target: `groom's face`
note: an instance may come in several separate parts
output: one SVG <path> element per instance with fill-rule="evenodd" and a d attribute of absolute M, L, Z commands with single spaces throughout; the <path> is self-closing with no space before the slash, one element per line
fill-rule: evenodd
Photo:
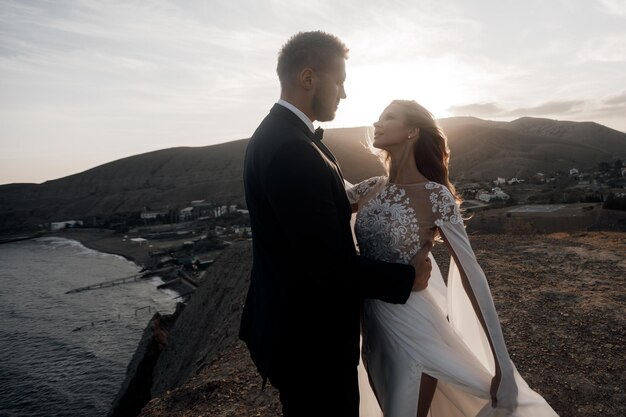
<path fill-rule="evenodd" d="M 316 86 L 313 97 L 312 109 L 313 109 L 315 120 L 322 121 L 329 121 L 334 119 L 340 100 L 346 98 L 346 94 L 344 88 L 344 84 L 346 77 L 344 58 L 336 57 L 325 70 L 316 73 Z"/>

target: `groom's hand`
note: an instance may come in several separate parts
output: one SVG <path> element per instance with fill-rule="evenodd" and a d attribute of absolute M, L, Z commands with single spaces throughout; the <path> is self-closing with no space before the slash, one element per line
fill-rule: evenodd
<path fill-rule="evenodd" d="M 428 281 L 430 277 L 432 269 L 432 264 L 428 256 L 433 245 L 432 240 L 423 245 L 410 261 L 415 270 L 415 276 L 413 284 L 412 291 L 420 291 L 425 289 L 428 285 Z"/>

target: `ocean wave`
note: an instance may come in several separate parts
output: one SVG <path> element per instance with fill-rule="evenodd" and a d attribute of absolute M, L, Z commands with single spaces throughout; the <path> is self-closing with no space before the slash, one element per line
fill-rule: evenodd
<path fill-rule="evenodd" d="M 77 294 L 65 294 L 65 290 L 134 274 L 138 269 L 137 265 L 129 266 L 126 259 L 92 250 L 75 240 L 57 237 L 43 237 L 36 240 L 20 242 L 4 246 L 0 252 L 3 289 L 0 294 L 0 356 L 6 359 L 0 363 L 0 415 L 41 417 L 68 415 L 79 417 L 105 416 L 124 378 L 126 367 L 136 349 L 149 317 L 156 311 L 169 312 L 174 310 L 176 304 L 171 292 L 156 290 L 161 280 L 153 279 L 153 284 L 147 284 L 145 280 L 109 288 Z M 152 310 L 142 310 L 136 313 L 137 308 L 150 305 Z"/>
<path fill-rule="evenodd" d="M 53 249 L 62 248 L 73 248 L 79 250 L 78 255 L 87 255 L 105 258 L 111 257 L 125 261 L 140 269 L 140 266 L 121 255 L 98 251 L 87 247 L 79 241 L 77 240 L 59 237 L 44 237 L 35 239 L 34 241 L 46 244 L 48 246 Z"/>
<path fill-rule="evenodd" d="M 163 289 L 159 289 L 160 292 L 168 296 L 168 299 L 176 299 L 178 298 L 182 295 L 176 291 L 170 289 L 164 288 Z M 148 281 L 156 286 L 158 286 L 165 283 L 161 277 L 159 276 L 152 276 Z M 160 301 L 158 300 L 153 300 L 156 301 Z"/>

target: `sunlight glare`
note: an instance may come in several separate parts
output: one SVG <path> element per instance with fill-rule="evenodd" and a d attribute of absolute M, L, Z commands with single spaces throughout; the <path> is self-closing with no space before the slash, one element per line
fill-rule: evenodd
<path fill-rule="evenodd" d="M 467 86 L 461 85 L 462 80 L 467 80 L 470 69 L 453 58 L 445 57 L 419 59 L 401 64 L 383 63 L 365 65 L 348 69 L 346 84 L 347 99 L 342 100 L 335 121 L 324 124 L 329 127 L 345 127 L 368 126 L 373 124 L 387 105 L 394 99 L 402 99 L 415 100 L 431 111 L 436 118 L 449 117 L 448 109 L 458 103 L 464 103 L 470 100 Z"/>

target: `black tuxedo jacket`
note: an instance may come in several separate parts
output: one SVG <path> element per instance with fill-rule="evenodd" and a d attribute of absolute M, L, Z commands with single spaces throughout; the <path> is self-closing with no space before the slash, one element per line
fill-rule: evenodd
<path fill-rule="evenodd" d="M 253 241 L 253 263 L 250 285 L 242 316 L 240 338 L 247 343 L 252 358 L 264 380 L 268 377 L 279 379 L 288 371 L 298 367 L 304 371 L 328 372 L 338 368 L 356 368 L 359 359 L 360 298 L 374 298 L 393 303 L 404 303 L 410 294 L 415 272 L 412 266 L 374 261 L 357 255 L 350 226 L 351 208 L 345 192 L 343 179 L 331 153 L 322 145 L 317 145 L 309 128 L 293 112 L 276 103 L 254 133 L 247 147 L 244 166 L 245 196 L 250 215 Z"/>

